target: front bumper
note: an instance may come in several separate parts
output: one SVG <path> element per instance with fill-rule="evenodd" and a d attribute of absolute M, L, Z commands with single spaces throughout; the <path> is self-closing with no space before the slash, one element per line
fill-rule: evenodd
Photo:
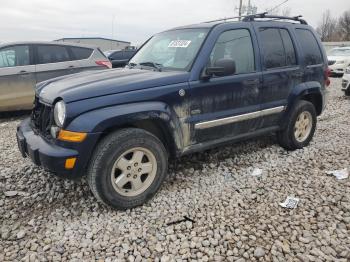
<path fill-rule="evenodd" d="M 75 178 L 81 176 L 84 172 L 86 164 L 87 164 L 90 152 L 85 151 L 85 154 L 79 154 L 85 150 L 86 145 L 81 145 L 75 149 L 63 147 L 55 144 L 51 141 L 48 141 L 39 135 L 35 133 L 30 124 L 30 119 L 26 119 L 18 126 L 16 135 L 17 139 L 18 147 L 23 157 L 29 157 L 33 163 L 60 176 L 71 178 Z M 73 169 L 65 169 L 65 163 L 66 159 L 74 157 L 78 158 Z"/>

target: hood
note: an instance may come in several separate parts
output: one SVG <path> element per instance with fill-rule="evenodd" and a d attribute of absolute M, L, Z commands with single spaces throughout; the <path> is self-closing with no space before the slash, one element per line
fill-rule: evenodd
<path fill-rule="evenodd" d="M 328 56 L 328 60 L 331 61 L 343 61 L 341 60 L 349 61 L 350 59 L 350 57 L 348 56 Z"/>
<path fill-rule="evenodd" d="M 186 72 L 173 71 L 169 72 L 165 71 L 161 72 L 148 70 L 134 69 L 126 69 L 118 69 L 95 71 L 91 71 L 57 78 L 38 84 L 36 91 L 37 94 L 44 102 L 52 104 L 58 97 L 62 98 L 66 103 L 90 98 L 94 97 L 103 96 L 120 93 L 155 87 L 180 83 L 188 81 L 190 73 Z"/>

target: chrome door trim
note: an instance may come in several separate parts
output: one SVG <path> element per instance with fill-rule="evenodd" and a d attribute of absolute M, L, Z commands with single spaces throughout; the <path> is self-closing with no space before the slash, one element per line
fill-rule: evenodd
<path fill-rule="evenodd" d="M 280 113 L 284 111 L 286 107 L 284 106 L 278 106 L 280 107 L 276 107 L 258 111 L 253 112 L 245 114 L 229 117 L 213 120 L 204 122 L 196 123 L 195 125 L 195 129 L 205 129 L 223 125 L 230 124 L 247 120 L 249 120 L 257 118 L 274 114 Z"/>

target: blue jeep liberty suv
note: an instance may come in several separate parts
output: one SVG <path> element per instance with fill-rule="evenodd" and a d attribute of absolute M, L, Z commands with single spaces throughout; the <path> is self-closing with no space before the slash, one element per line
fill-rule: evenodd
<path fill-rule="evenodd" d="M 29 156 L 34 163 L 62 177 L 75 178 L 86 175 L 90 188 L 98 200 L 117 209 L 128 209 L 142 204 L 153 196 L 160 187 L 167 173 L 168 159 L 200 151 L 224 144 L 275 132 L 281 146 L 289 150 L 299 149 L 308 145 L 315 132 L 317 119 L 324 109 L 329 80 L 326 54 L 315 31 L 301 17 L 287 17 L 273 16 L 265 14 L 245 16 L 241 21 L 219 20 L 177 28 L 157 34 L 148 40 L 133 57 L 125 68 L 82 73 L 49 80 L 38 84 L 32 114 L 19 125 L 17 132 L 18 146 L 24 158 Z"/>

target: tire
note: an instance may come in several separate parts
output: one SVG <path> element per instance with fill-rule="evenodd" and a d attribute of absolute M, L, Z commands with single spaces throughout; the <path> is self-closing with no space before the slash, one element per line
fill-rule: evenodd
<path fill-rule="evenodd" d="M 350 96 L 350 88 L 348 88 L 348 89 L 344 91 L 345 95 L 346 96 Z"/>
<path fill-rule="evenodd" d="M 161 141 L 156 137 L 150 133 L 141 129 L 131 128 L 119 130 L 108 135 L 99 142 L 94 152 L 88 168 L 87 179 L 92 192 L 99 201 L 116 209 L 123 210 L 132 208 L 141 205 L 153 197 L 161 185 L 166 175 L 168 163 L 167 151 Z M 146 172 L 147 169 L 149 174 L 140 174 Z M 141 172 L 141 167 L 145 170 Z"/>
<path fill-rule="evenodd" d="M 292 110 L 289 115 L 288 123 L 286 129 L 282 130 L 277 133 L 277 138 L 280 145 L 284 148 L 288 150 L 293 150 L 300 149 L 308 145 L 312 139 L 316 129 L 317 121 L 317 116 L 315 108 L 313 104 L 307 101 L 301 100 L 297 102 L 297 103 Z M 305 126 L 299 124 L 303 121 L 299 117 L 305 118 L 306 115 L 306 118 L 311 118 L 307 121 L 312 126 L 305 128 L 304 135 L 302 136 L 302 132 L 298 132 L 295 130 L 304 130 L 303 128 L 299 128 Z"/>

